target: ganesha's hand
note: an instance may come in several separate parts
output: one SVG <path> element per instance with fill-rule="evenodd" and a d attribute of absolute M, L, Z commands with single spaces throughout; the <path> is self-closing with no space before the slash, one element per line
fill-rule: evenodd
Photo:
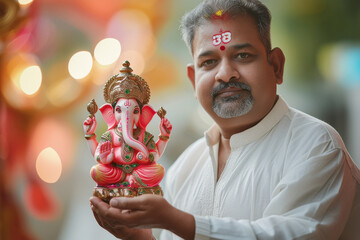
<path fill-rule="evenodd" d="M 105 164 L 107 164 L 111 162 L 112 161 L 113 151 L 112 145 L 110 141 L 106 141 L 102 143 L 101 143 L 100 147 L 99 152 L 100 161 Z"/>
<path fill-rule="evenodd" d="M 172 128 L 172 126 L 168 119 L 166 118 L 162 118 L 160 122 L 160 133 L 162 136 L 166 136 L 166 137 L 170 136 Z"/>
<path fill-rule="evenodd" d="M 93 117 L 89 117 L 84 121 L 83 125 L 83 129 L 85 134 L 88 135 L 94 134 L 97 126 L 97 122 L 95 116 L 91 116 Z"/>

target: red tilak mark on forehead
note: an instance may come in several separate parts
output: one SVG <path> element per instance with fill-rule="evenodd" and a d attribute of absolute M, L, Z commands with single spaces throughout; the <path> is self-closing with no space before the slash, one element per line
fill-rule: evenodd
<path fill-rule="evenodd" d="M 223 50 L 221 51 L 225 50 L 225 46 L 220 46 L 220 50 Z"/>
<path fill-rule="evenodd" d="M 216 20 L 224 20 L 228 18 L 229 16 L 229 14 L 227 13 L 223 14 L 222 12 L 224 11 L 220 10 L 219 11 L 212 15 L 211 18 L 211 19 Z"/>

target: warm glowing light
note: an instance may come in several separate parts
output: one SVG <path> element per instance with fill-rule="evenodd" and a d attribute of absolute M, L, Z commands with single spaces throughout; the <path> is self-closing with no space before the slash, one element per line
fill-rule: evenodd
<path fill-rule="evenodd" d="M 151 54 L 154 47 L 154 38 L 155 40 L 153 29 L 149 17 L 143 12 L 139 10 L 131 9 L 127 9 L 125 10 L 121 10 L 112 16 L 112 17 L 108 24 L 106 33 L 108 37 L 112 37 L 119 40 L 121 44 L 122 49 L 131 50 L 135 50 L 143 55 L 147 60 L 150 54 Z M 121 55 L 124 53 L 122 51 Z"/>
<path fill-rule="evenodd" d="M 36 165 L 36 160 L 40 152 L 49 146 L 57 152 L 61 160 L 62 172 L 68 171 L 73 165 L 74 153 L 77 148 L 77 144 L 76 140 L 77 138 L 74 133 L 76 132 L 71 125 L 59 117 L 52 118 L 48 117 L 40 120 L 37 124 L 33 126 L 31 136 L 29 140 L 30 144 L 29 149 L 30 149 L 29 156 L 30 165 Z"/>
<path fill-rule="evenodd" d="M 38 59 L 34 55 L 21 53 L 21 51 L 8 58 L 3 62 L 2 71 L 3 77 L 7 81 L 1 81 L 0 91 L 6 103 L 18 110 L 39 110 L 43 108 L 45 102 L 46 105 L 46 99 L 42 97 L 43 89 L 42 69 L 40 69 Z M 27 95 L 33 93 L 33 95 Z"/>
<path fill-rule="evenodd" d="M 109 65 L 113 63 L 119 58 L 121 51 L 121 46 L 119 41 L 113 38 L 108 38 L 101 40 L 96 46 L 94 52 L 94 56 L 98 63 L 102 65 Z"/>
<path fill-rule="evenodd" d="M 34 0 L 18 0 L 18 3 L 23 6 L 31 4 L 33 1 Z"/>
<path fill-rule="evenodd" d="M 39 176 L 42 180 L 48 183 L 55 183 L 60 177 L 62 169 L 62 165 L 61 160 L 58 154 L 53 148 L 49 147 L 41 151 L 36 161 L 36 169 Z"/>
<path fill-rule="evenodd" d="M 70 74 L 73 78 L 77 79 L 81 79 L 86 77 L 90 72 L 92 68 L 93 64 L 93 60 L 91 54 L 87 51 L 81 51 L 74 54 L 69 61 L 68 68 Z"/>
<path fill-rule="evenodd" d="M 42 75 L 40 67 L 35 65 L 36 66 L 31 66 L 26 68 L 22 73 L 20 77 L 20 87 L 23 92 L 28 95 L 32 95 L 38 91 L 41 85 L 42 79 Z"/>

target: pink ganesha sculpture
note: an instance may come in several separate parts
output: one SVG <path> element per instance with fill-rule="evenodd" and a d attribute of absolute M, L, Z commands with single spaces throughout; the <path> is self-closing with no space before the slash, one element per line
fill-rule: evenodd
<path fill-rule="evenodd" d="M 104 87 L 104 98 L 107 103 L 99 109 L 109 129 L 102 135 L 99 143 L 97 142 L 95 132 L 97 124 L 94 114 L 97 110 L 97 106 L 94 100 L 89 103 L 88 108 L 90 115 L 85 121 L 83 125 L 86 138 L 91 152 L 98 164 L 92 167 L 90 171 L 92 179 L 97 183 L 94 191 L 94 195 L 99 197 L 108 202 L 112 197 L 119 196 L 128 196 L 130 197 L 147 193 L 163 195 L 159 184 L 164 175 L 164 167 L 157 163 L 165 148 L 171 132 L 172 126 L 168 120 L 164 116 L 166 112 L 162 108 L 157 112 L 160 117 L 160 133 L 158 141 L 155 143 L 153 135 L 146 131 L 146 127 L 156 112 L 148 104 L 150 97 L 150 90 L 144 79 L 137 75 L 133 74 L 128 61 L 125 61 L 119 74 L 112 76 L 106 83 Z"/>

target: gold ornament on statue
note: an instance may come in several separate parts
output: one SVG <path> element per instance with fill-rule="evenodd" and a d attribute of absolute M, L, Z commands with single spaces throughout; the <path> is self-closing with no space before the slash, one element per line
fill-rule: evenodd
<path fill-rule="evenodd" d="M 98 110 L 98 107 L 94 99 L 92 99 L 87 106 L 87 109 L 89 113 L 89 117 L 92 118 Z M 87 132 L 90 128 L 90 126 L 87 126 Z M 93 136 L 89 136 L 87 137 L 91 137 Z"/>
<path fill-rule="evenodd" d="M 164 118 L 167 112 L 166 111 L 163 107 L 160 107 L 160 108 L 157 112 L 158 115 L 161 119 Z"/>
<path fill-rule="evenodd" d="M 120 70 L 120 74 L 115 75 L 110 78 L 105 84 L 104 89 L 104 97 L 105 101 L 111 104 L 115 101 L 120 98 L 132 99 L 133 98 L 137 99 L 143 105 L 148 103 L 150 99 L 150 89 L 146 81 L 139 76 L 132 73 L 133 70 L 129 67 L 130 63 L 126 60 L 123 64 L 123 68 Z"/>
<path fill-rule="evenodd" d="M 87 109 L 90 115 L 89 115 L 90 117 L 94 116 L 94 114 L 98 111 L 98 107 L 94 99 L 92 99 L 87 106 Z"/>

